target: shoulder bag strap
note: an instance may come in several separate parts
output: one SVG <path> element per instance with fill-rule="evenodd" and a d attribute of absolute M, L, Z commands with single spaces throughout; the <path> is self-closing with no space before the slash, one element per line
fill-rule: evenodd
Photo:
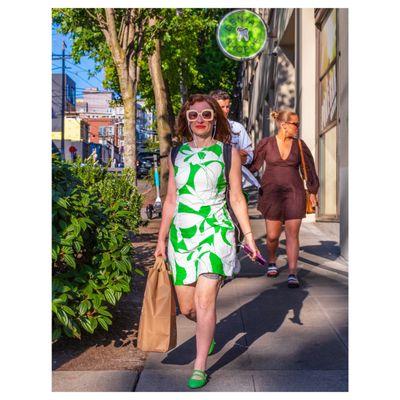
<path fill-rule="evenodd" d="M 171 159 L 172 165 L 175 165 L 175 161 L 180 148 L 183 145 L 179 144 L 181 145 L 176 146 L 171 149 Z"/>
<path fill-rule="evenodd" d="M 307 179 L 307 174 L 304 157 L 302 145 L 301 140 L 300 138 L 296 140 L 298 140 L 298 144 L 300 153 L 301 160 L 301 164 L 302 170 L 303 178 L 307 183 L 308 177 Z"/>
<path fill-rule="evenodd" d="M 227 143 L 223 143 L 223 158 L 225 166 L 225 177 L 228 187 L 229 185 L 229 175 L 231 167 L 232 151 L 232 147 L 231 145 Z"/>

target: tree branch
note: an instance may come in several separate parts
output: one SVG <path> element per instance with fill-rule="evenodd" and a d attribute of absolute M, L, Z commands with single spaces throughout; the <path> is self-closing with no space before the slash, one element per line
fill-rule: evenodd
<path fill-rule="evenodd" d="M 136 11 L 135 9 L 131 9 L 130 16 L 130 27 L 126 40 L 126 45 L 127 57 L 130 58 L 131 49 L 134 44 L 135 37 L 137 32 L 136 31 L 136 24 L 135 17 Z M 139 28 L 140 30 L 140 26 L 139 24 Z"/>
<path fill-rule="evenodd" d="M 92 9 L 84 8 L 85 12 L 95 21 L 99 23 L 101 29 L 106 29 L 107 27 L 107 25 L 102 14 L 101 13 L 97 13 L 93 14 L 90 10 Z"/>
<path fill-rule="evenodd" d="M 127 25 L 127 20 L 129 23 L 129 9 L 126 9 L 124 14 L 121 20 L 121 22 L 118 34 L 118 39 L 119 43 L 123 43 L 123 40 L 125 33 Z"/>
<path fill-rule="evenodd" d="M 107 28 L 109 35 L 110 44 L 110 48 L 114 56 L 116 56 L 116 61 L 121 62 L 123 59 L 124 54 L 124 50 L 122 49 L 118 40 L 118 37 L 115 22 L 115 14 L 114 9 L 110 8 L 105 8 L 105 12 L 107 24 Z"/>
<path fill-rule="evenodd" d="M 142 17 L 137 23 L 139 23 L 138 29 L 136 32 L 136 41 L 132 40 L 129 44 L 129 50 L 127 51 L 127 55 L 129 54 L 128 62 L 129 68 L 129 72 L 130 76 L 133 81 L 134 87 L 137 88 L 139 82 L 140 66 L 140 62 L 142 58 L 143 54 L 144 41 L 145 37 L 144 26 L 147 22 L 147 19 Z"/>

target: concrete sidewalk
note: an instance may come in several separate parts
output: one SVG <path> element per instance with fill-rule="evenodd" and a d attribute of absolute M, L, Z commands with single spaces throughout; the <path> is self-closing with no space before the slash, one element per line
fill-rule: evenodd
<path fill-rule="evenodd" d="M 52 391 L 55 392 L 132 392 L 135 386 L 138 378 L 138 372 L 126 370 L 121 371 L 115 370 L 111 370 L 109 371 L 52 371 Z"/>
<path fill-rule="evenodd" d="M 229 282 L 221 288 L 217 303 L 216 353 L 208 358 L 208 372 L 211 376 L 209 383 L 197 391 L 348 391 L 348 308 L 347 265 L 339 256 L 337 224 L 315 223 L 303 223 L 300 236 L 299 278 L 302 284 L 300 289 L 288 289 L 286 284 L 287 272 L 284 233 L 281 238 L 279 259 L 277 263 L 281 273 L 278 278 L 273 279 L 265 277 L 265 269 L 250 261 L 241 253 L 242 270 L 239 277 Z M 191 373 L 195 356 L 195 325 L 180 314 L 177 318 L 178 346 L 167 354 L 149 353 L 135 390 L 143 392 L 158 391 L 187 391 L 186 382 Z M 250 210 L 251 224 L 260 249 L 265 257 L 265 232 L 264 221 L 253 206 Z"/>

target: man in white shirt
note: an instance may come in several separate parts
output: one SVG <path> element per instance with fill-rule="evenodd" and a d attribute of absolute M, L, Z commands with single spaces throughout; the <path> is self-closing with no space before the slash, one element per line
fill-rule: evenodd
<path fill-rule="evenodd" d="M 228 93 L 221 90 L 215 90 L 210 92 L 210 96 L 214 98 L 217 101 L 225 115 L 229 122 L 231 130 L 231 145 L 239 150 L 242 164 L 242 189 L 243 189 L 253 186 L 260 187 L 258 180 L 253 175 L 245 166 L 252 163 L 253 157 L 253 148 L 251 140 L 243 125 L 238 122 L 234 121 L 228 119 L 228 115 L 230 110 L 231 101 Z M 237 257 L 236 261 L 236 265 L 234 269 L 234 274 L 238 274 L 240 270 L 240 263 Z M 248 195 L 244 189 L 243 191 L 243 192 L 248 202 Z"/>

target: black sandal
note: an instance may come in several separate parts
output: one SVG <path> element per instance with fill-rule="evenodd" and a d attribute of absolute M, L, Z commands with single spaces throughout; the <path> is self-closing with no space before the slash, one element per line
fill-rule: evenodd
<path fill-rule="evenodd" d="M 289 274 L 287 282 L 289 288 L 298 288 L 300 285 L 298 280 L 295 274 Z"/>
<path fill-rule="evenodd" d="M 279 271 L 275 263 L 269 263 L 267 269 L 267 274 L 266 272 L 267 277 L 275 278 L 276 277 L 279 275 Z"/>

